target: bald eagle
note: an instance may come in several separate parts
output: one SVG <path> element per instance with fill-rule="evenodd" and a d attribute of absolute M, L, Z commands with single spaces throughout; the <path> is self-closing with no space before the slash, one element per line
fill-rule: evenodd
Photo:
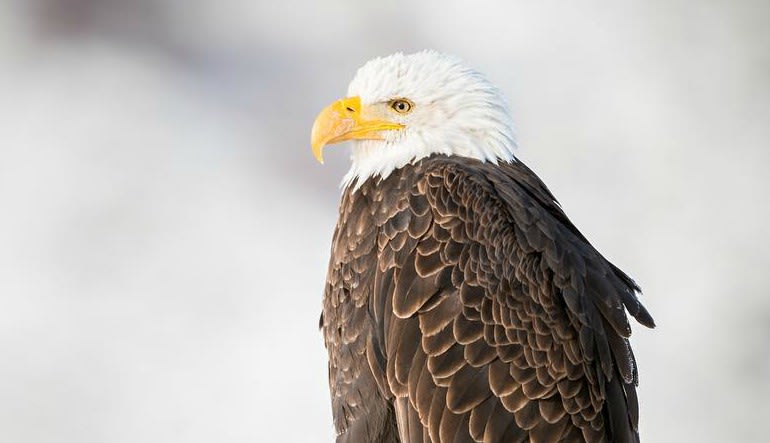
<path fill-rule="evenodd" d="M 515 144 L 509 110 L 499 91 L 480 74 L 453 57 L 431 51 L 405 55 L 400 53 L 370 61 L 358 70 L 345 97 L 321 111 L 312 128 L 311 147 L 320 162 L 324 145 L 352 140 L 352 165 L 344 181 L 338 221 L 333 239 L 320 323 L 328 353 L 332 409 L 338 442 L 638 442 L 637 366 L 628 340 L 631 330 L 626 311 L 644 326 L 654 327 L 653 319 L 639 301 L 637 283 L 601 255 L 572 224 L 544 183 L 514 155 Z"/>

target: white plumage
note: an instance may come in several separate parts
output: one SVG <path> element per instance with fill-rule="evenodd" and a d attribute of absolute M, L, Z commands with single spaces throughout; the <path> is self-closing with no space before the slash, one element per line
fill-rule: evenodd
<path fill-rule="evenodd" d="M 403 124 L 402 130 L 382 132 L 384 140 L 352 140 L 352 166 L 342 182 L 344 187 L 355 181 L 359 184 L 371 176 L 387 177 L 393 170 L 436 153 L 468 157 L 491 162 L 514 160 L 515 141 L 509 109 L 499 90 L 480 73 L 464 65 L 460 59 L 433 51 L 423 51 L 407 55 L 400 53 L 371 60 L 359 69 L 348 88 L 348 96 L 360 96 L 362 105 L 381 113 L 377 116 Z M 402 115 L 387 107 L 389 101 L 402 98 L 415 104 L 411 112 Z"/>

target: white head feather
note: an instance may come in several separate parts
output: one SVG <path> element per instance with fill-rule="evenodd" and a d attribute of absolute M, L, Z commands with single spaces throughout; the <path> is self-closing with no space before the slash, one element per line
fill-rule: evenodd
<path fill-rule="evenodd" d="M 458 58 L 433 51 L 423 51 L 406 55 L 399 53 L 371 60 L 359 69 L 348 88 L 348 96 L 359 96 L 363 106 L 386 102 L 401 98 L 407 99 L 415 105 L 408 114 L 400 115 L 394 111 L 391 120 L 405 125 L 404 129 L 383 132 L 384 140 L 353 140 L 352 145 L 352 164 L 342 183 L 345 187 L 357 179 L 357 186 L 372 176 L 386 177 L 394 170 L 436 153 L 468 157 L 491 162 L 514 161 L 515 141 L 509 109 L 499 90 L 479 73 L 465 66 Z"/>

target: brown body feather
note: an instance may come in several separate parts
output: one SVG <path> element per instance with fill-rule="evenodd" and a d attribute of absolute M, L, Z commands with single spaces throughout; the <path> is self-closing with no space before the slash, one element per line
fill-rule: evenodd
<path fill-rule="evenodd" d="M 627 337 L 630 333 L 626 310 L 644 325 L 653 326 L 653 320 L 635 296 L 639 289 L 631 279 L 601 256 L 570 222 L 545 186 L 522 162 L 496 165 L 458 157 L 434 156 L 397 170 L 384 180 L 371 178 L 354 191 L 349 187 L 344 193 L 333 244 L 323 309 L 322 328 L 329 355 L 329 374 L 334 420 L 339 442 L 638 442 L 637 368 Z"/>

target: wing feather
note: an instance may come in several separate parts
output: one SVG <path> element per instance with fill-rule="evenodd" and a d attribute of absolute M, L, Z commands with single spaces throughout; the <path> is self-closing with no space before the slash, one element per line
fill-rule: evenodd
<path fill-rule="evenodd" d="M 345 193 L 341 218 L 351 220 L 335 234 L 335 247 L 345 252 L 330 269 L 331 278 L 326 297 L 335 314 L 324 313 L 324 318 L 364 325 L 341 333 L 348 352 L 336 354 L 336 371 L 345 374 L 343 387 L 337 374 L 332 387 L 339 398 L 335 412 L 346 429 L 361 416 L 353 403 L 366 403 L 372 391 L 393 408 L 392 419 L 403 442 L 475 441 L 480 442 L 637 441 L 638 408 L 635 387 L 639 374 L 627 339 L 631 332 L 626 310 L 645 326 L 655 324 L 636 296 L 639 286 L 597 252 L 567 218 L 543 183 L 521 162 L 497 165 L 470 160 L 435 156 L 404 168 L 385 179 L 366 182 L 358 191 Z M 351 393 L 365 378 L 355 361 L 357 353 L 365 354 L 372 381 L 367 392 Z M 347 299 L 361 307 L 360 300 L 369 300 L 358 312 L 345 312 Z M 327 346 L 336 344 L 334 331 L 326 327 Z"/>

